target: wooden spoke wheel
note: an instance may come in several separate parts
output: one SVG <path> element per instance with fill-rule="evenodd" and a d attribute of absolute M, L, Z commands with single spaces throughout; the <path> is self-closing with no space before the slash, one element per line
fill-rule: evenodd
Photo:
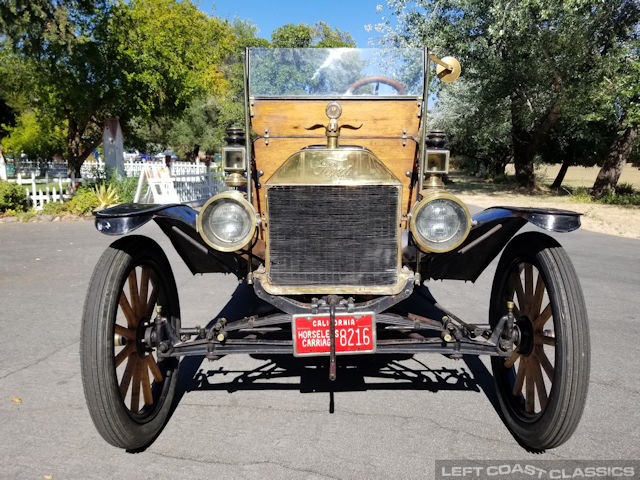
<path fill-rule="evenodd" d="M 490 310 L 490 321 L 493 326 L 507 311 L 507 301 L 513 301 L 517 335 L 517 348 L 509 359 L 493 357 L 492 364 L 499 401 L 506 425 L 521 444 L 533 450 L 542 450 L 555 447 L 563 443 L 571 436 L 578 424 L 583 410 L 588 386 L 590 355 L 587 315 L 582 293 L 576 273 L 565 251 L 551 237 L 535 232 L 518 235 L 506 248 L 499 263 L 493 285 Z"/>
<path fill-rule="evenodd" d="M 82 378 L 88 407 L 96 428 L 107 441 L 116 446 L 128 449 L 137 449 L 148 445 L 163 428 L 170 411 L 177 377 L 178 360 L 174 359 L 159 359 L 155 351 L 145 343 L 145 331 L 153 323 L 157 307 L 161 308 L 162 316 L 171 319 L 175 327 L 179 327 L 179 305 L 175 281 L 166 256 L 155 242 L 145 237 L 129 236 L 114 242 L 103 254 L 96 267 L 90 283 L 84 309 L 81 342 Z"/>

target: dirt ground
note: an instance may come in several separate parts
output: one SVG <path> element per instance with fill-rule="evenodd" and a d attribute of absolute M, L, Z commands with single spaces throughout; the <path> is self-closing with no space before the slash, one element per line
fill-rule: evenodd
<path fill-rule="evenodd" d="M 486 208 L 493 206 L 510 206 L 556 208 L 576 211 L 582 213 L 582 229 L 636 239 L 640 239 L 640 207 L 626 207 L 588 203 L 572 202 L 569 195 L 556 195 L 543 187 L 535 194 L 526 194 L 475 178 L 453 173 L 452 178 L 456 182 L 447 188 L 466 203 Z M 570 167 L 563 185 L 575 187 L 580 186 L 591 187 L 598 172 L 598 168 Z M 629 183 L 640 189 L 640 169 L 627 165 L 621 177 L 620 183 Z M 560 166 L 546 166 L 536 171 L 540 182 L 552 182 Z"/>

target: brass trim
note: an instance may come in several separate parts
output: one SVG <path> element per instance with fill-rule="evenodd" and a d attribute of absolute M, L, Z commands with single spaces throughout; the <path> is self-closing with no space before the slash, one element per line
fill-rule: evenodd
<path fill-rule="evenodd" d="M 360 285 L 338 286 L 325 285 L 315 286 L 275 286 L 270 283 L 270 280 L 265 268 L 262 266 L 254 272 L 254 277 L 260 280 L 262 286 L 266 292 L 272 295 L 287 295 L 310 294 L 344 294 L 367 295 L 395 295 L 401 292 L 409 280 L 413 280 L 415 276 L 414 272 L 405 267 L 398 271 L 398 280 L 395 284 L 387 286 L 364 286 Z"/>
<path fill-rule="evenodd" d="M 438 190 L 444 190 L 445 186 L 440 175 L 438 174 L 431 174 L 423 184 L 424 190 L 420 193 L 428 194 L 429 191 Z"/>
<path fill-rule="evenodd" d="M 461 72 L 461 66 L 459 62 L 456 58 L 449 56 L 444 57 L 441 59 L 430 53 L 429 58 L 437 64 L 436 69 L 436 75 L 444 82 L 449 83 L 455 81 L 459 76 Z"/>
<path fill-rule="evenodd" d="M 229 187 L 243 187 L 247 186 L 247 179 L 241 174 L 237 172 L 229 174 L 225 177 L 225 185 Z"/>
<path fill-rule="evenodd" d="M 203 206 L 197 217 L 197 230 L 204 242 L 216 250 L 224 252 L 235 252 L 248 244 L 254 236 L 257 226 L 257 214 L 252 204 L 249 203 L 242 193 L 236 190 L 233 190 L 220 193 L 210 198 Z M 222 246 L 213 242 L 204 234 L 202 224 L 202 218 L 203 214 L 210 205 L 216 201 L 224 198 L 228 198 L 237 201 L 249 214 L 250 218 L 254 220 L 251 228 L 245 239 L 241 242 L 237 242 L 230 246 Z"/>
<path fill-rule="evenodd" d="M 462 244 L 466 239 L 470 231 L 471 225 L 471 216 L 469 211 L 465 204 L 459 199 L 453 195 L 445 191 L 435 191 L 430 192 L 412 207 L 410 215 L 411 217 L 409 227 L 412 234 L 413 238 L 421 249 L 426 252 L 439 253 L 444 253 L 453 250 Z M 448 248 L 444 249 L 435 249 L 427 245 L 421 241 L 420 236 L 416 233 L 417 231 L 415 224 L 416 218 L 419 211 L 432 201 L 441 198 L 449 199 L 462 207 L 466 215 L 467 223 L 465 232 L 460 241 Z"/>
<path fill-rule="evenodd" d="M 265 183 L 266 187 L 278 185 L 303 185 L 352 186 L 375 185 L 391 185 L 402 186 L 402 183 L 377 156 L 367 149 L 358 147 L 343 147 L 334 149 L 327 148 L 307 149 L 300 150 L 289 156 Z"/>

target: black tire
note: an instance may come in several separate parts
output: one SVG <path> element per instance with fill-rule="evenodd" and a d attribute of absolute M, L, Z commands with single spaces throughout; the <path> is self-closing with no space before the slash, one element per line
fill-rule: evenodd
<path fill-rule="evenodd" d="M 151 443 L 163 428 L 170 413 L 177 379 L 178 360 L 173 358 L 158 361 L 155 352 L 144 348 L 142 343 L 144 328 L 140 325 L 147 321 L 153 321 L 155 306 L 161 306 L 163 316 L 171 319 L 175 327 L 179 327 L 180 310 L 176 285 L 170 265 L 164 253 L 157 243 L 147 237 L 129 236 L 120 239 L 110 245 L 98 261 L 90 282 L 84 306 L 80 346 L 81 371 L 85 397 L 91 417 L 99 433 L 112 445 L 129 450 L 141 449 Z"/>
<path fill-rule="evenodd" d="M 521 337 L 516 353 L 509 359 L 492 356 L 492 366 L 499 402 L 506 426 L 522 445 L 534 451 L 540 451 L 559 446 L 570 438 L 579 423 L 584 407 L 588 388 L 590 365 L 590 346 L 587 313 L 580 284 L 571 262 L 563 248 L 552 237 L 536 232 L 528 232 L 515 237 L 508 245 L 501 256 L 493 283 L 490 308 L 490 323 L 494 326 L 507 311 L 507 301 L 513 300 L 515 304 L 514 312 Z"/>

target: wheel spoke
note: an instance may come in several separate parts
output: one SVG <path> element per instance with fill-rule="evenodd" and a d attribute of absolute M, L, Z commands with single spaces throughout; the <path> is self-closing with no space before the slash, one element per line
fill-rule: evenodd
<path fill-rule="evenodd" d="M 128 358 L 135 350 L 135 345 L 136 344 L 132 343 L 127 345 L 115 356 L 114 363 L 116 369 L 126 358 Z"/>
<path fill-rule="evenodd" d="M 138 291 L 138 285 L 137 281 L 136 268 L 134 267 L 129 273 L 128 277 L 129 291 L 129 297 L 131 304 L 131 308 L 138 318 L 139 317 L 140 305 L 140 301 Z"/>
<path fill-rule="evenodd" d="M 524 270 L 525 286 L 525 294 L 528 301 L 533 295 L 533 266 L 530 264 L 525 264 Z"/>
<path fill-rule="evenodd" d="M 141 278 L 141 282 L 139 296 L 140 300 L 139 311 L 139 316 L 143 316 L 145 313 L 144 309 L 145 309 L 147 304 L 148 298 L 148 289 L 150 274 L 150 269 L 146 266 L 142 266 Z"/>
<path fill-rule="evenodd" d="M 130 328 L 136 328 L 137 326 L 138 320 L 127 299 L 124 291 L 122 291 L 119 300 L 119 304 L 127 320 L 128 326 Z"/>
<path fill-rule="evenodd" d="M 534 331 L 540 331 L 551 316 L 552 312 L 551 304 L 550 302 L 535 320 L 533 324 Z"/>
<path fill-rule="evenodd" d="M 136 361 L 136 367 L 134 370 L 132 383 L 131 406 L 130 410 L 135 413 L 137 413 L 139 409 L 140 380 L 140 369 Z"/>
<path fill-rule="evenodd" d="M 129 329 L 117 324 L 115 326 L 115 333 L 122 336 L 123 337 L 130 341 L 135 341 L 136 333 L 132 330 L 134 329 Z"/>
<path fill-rule="evenodd" d="M 513 354 L 507 361 L 506 359 L 504 366 L 507 368 L 511 368 L 515 363 L 520 356 L 520 353 L 516 351 Z"/>
<path fill-rule="evenodd" d="M 523 313 L 526 309 L 526 304 L 525 295 L 522 284 L 519 271 L 517 270 L 512 273 L 512 283 L 513 283 L 518 302 L 519 312 Z"/>
<path fill-rule="evenodd" d="M 152 355 L 148 355 L 146 358 L 149 368 L 150 369 L 153 376 L 155 382 L 159 383 L 163 381 L 163 376 L 155 360 Z"/>
<path fill-rule="evenodd" d="M 143 361 L 140 364 L 140 374 L 142 382 L 142 386 L 144 402 L 145 405 L 153 405 L 153 398 L 150 383 L 148 366 L 147 362 Z"/>
<path fill-rule="evenodd" d="M 534 337 L 534 344 L 537 345 L 545 345 L 554 346 L 556 345 L 556 341 L 555 337 L 553 337 L 541 334 L 536 333 Z"/>
<path fill-rule="evenodd" d="M 517 373 L 512 393 L 517 397 L 521 395 L 522 391 L 523 382 L 525 377 L 526 369 L 526 363 L 527 359 L 525 357 L 521 357 L 520 362 L 518 366 Z"/>
<path fill-rule="evenodd" d="M 121 397 L 124 401 L 131 381 L 132 374 L 137 362 L 137 357 L 133 356 L 135 357 L 130 357 L 127 363 L 124 373 L 120 382 L 120 389 Z"/>
<path fill-rule="evenodd" d="M 538 274 L 535 291 L 534 298 L 530 313 L 531 317 L 537 317 L 540 313 L 540 311 L 544 295 L 545 289 L 545 284 L 542 275 L 539 271 Z"/>
<path fill-rule="evenodd" d="M 533 413 L 535 406 L 535 387 L 532 369 L 532 361 L 528 361 L 527 364 L 526 376 L 525 397 L 525 409 L 527 413 Z"/>
<path fill-rule="evenodd" d="M 547 375 L 550 381 L 553 381 L 554 372 L 554 368 L 551 363 L 544 351 L 543 346 L 535 346 L 535 351 L 537 358 L 538 358 L 543 369 Z"/>
<path fill-rule="evenodd" d="M 154 308 L 156 304 L 158 296 L 158 289 L 153 286 L 152 285 L 152 289 L 151 294 L 148 301 L 146 309 L 145 320 L 149 320 L 153 314 Z"/>
<path fill-rule="evenodd" d="M 539 400 L 541 409 L 545 409 L 548 399 L 546 389 L 542 375 L 540 363 L 534 360 L 533 365 L 534 377 L 535 385 Z"/>

